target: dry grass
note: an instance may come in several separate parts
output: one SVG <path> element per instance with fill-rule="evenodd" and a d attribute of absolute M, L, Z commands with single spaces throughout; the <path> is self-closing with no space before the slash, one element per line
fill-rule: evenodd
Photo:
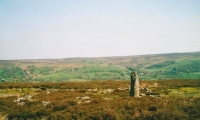
<path fill-rule="evenodd" d="M 8 120 L 7 115 L 0 113 L 0 120 Z"/>
<path fill-rule="evenodd" d="M 27 92 L 32 92 L 38 93 L 34 95 L 32 93 L 32 101 L 28 100 L 24 100 L 25 104 L 23 105 L 19 105 L 13 101 L 18 98 L 17 96 L 0 98 L 0 113 L 1 111 L 0 118 L 17 119 L 44 119 L 44 118 L 52 120 L 56 119 L 89 120 L 93 119 L 112 120 L 135 119 L 140 119 L 161 120 L 170 119 L 174 120 L 179 119 L 198 119 L 200 114 L 199 115 L 200 105 L 200 96 L 192 97 L 194 96 L 175 96 L 167 95 L 156 98 L 156 97 L 145 96 L 137 98 L 129 97 L 129 90 L 127 89 L 129 86 L 129 81 L 99 81 L 95 82 L 76 82 L 54 83 L 34 83 L 0 84 L 0 88 L 3 90 L 13 90 L 13 88 L 23 89 L 23 93 L 21 93 L 20 97 L 26 96 Z M 195 94 L 200 91 L 197 86 L 200 86 L 200 81 L 180 81 L 172 80 L 170 81 L 140 81 L 141 86 L 147 87 L 152 90 L 152 92 L 161 94 L 165 91 L 175 90 Z M 113 89 L 114 91 L 108 94 L 100 92 L 106 89 Z M 84 100 L 79 97 L 85 97 L 90 99 Z M 39 91 L 34 91 L 34 89 L 42 89 Z M 44 102 L 48 103 L 47 105 L 43 105 Z M 92 91 L 92 89 L 97 89 L 97 91 Z"/>

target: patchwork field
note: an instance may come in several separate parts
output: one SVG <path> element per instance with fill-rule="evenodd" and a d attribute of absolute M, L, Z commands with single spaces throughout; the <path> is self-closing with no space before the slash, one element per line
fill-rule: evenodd
<path fill-rule="evenodd" d="M 141 80 L 157 80 L 180 79 L 200 79 L 200 52 L 195 52 L 193 53 L 178 53 L 164 54 L 150 55 L 132 56 L 116 57 L 94 58 L 78 58 L 56 59 L 29 60 L 0 60 L 0 82 L 45 82 L 52 81 L 50 82 L 71 81 L 86 81 L 109 80 L 130 80 L 130 72 L 135 70 L 138 71 Z"/>

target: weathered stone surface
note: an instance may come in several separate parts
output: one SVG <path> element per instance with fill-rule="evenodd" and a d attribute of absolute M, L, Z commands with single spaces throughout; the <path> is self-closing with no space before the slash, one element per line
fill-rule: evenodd
<path fill-rule="evenodd" d="M 137 72 L 132 72 L 130 76 L 131 78 L 131 85 L 130 89 L 131 87 L 130 92 L 130 96 L 137 97 L 139 97 L 139 78 Z"/>

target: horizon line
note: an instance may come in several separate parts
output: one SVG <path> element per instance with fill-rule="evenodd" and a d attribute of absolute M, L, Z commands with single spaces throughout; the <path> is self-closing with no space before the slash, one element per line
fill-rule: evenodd
<path fill-rule="evenodd" d="M 0 59 L 0 61 L 10 61 L 25 60 L 54 60 L 69 59 L 81 59 L 86 58 L 84 59 L 93 58 L 105 58 L 120 57 L 124 57 L 139 56 L 151 55 L 155 55 L 170 54 L 179 54 L 192 53 L 196 53 L 200 52 L 200 51 L 194 51 L 192 52 L 176 52 L 162 53 L 143 54 L 133 55 L 125 55 L 113 56 L 115 55 L 111 56 L 107 56 L 93 57 L 67 57 L 63 58 L 65 57 L 61 58 L 63 57 L 59 58 L 30 58 L 22 59 L 24 58 L 20 59 Z"/>

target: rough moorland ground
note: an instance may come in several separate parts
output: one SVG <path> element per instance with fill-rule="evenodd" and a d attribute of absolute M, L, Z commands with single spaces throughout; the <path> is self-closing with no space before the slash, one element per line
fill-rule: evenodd
<path fill-rule="evenodd" d="M 19 119 L 23 120 L 27 119 L 32 120 L 48 119 L 53 120 L 57 119 L 70 120 L 127 120 L 136 119 L 141 120 L 145 119 L 152 120 L 164 120 L 168 119 L 175 120 L 196 120 L 200 119 L 200 80 L 189 80 L 185 81 L 181 80 L 167 80 L 165 81 L 140 81 L 140 97 L 137 98 L 129 97 L 129 93 L 130 81 L 108 81 L 86 82 L 71 82 L 49 83 L 16 83 L 14 84 L 10 83 L 0 84 L 0 119 Z"/>

